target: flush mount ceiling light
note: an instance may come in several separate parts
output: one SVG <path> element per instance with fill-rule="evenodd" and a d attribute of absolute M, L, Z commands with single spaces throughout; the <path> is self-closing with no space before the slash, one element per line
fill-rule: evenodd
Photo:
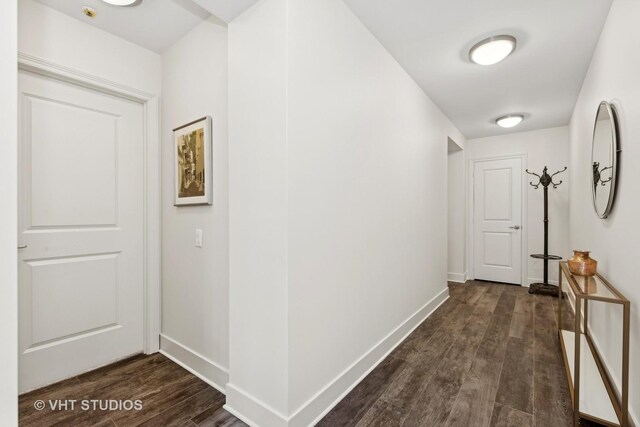
<path fill-rule="evenodd" d="M 120 6 L 130 6 L 135 4 L 139 2 L 139 0 L 101 0 L 104 2 L 111 5 Z"/>
<path fill-rule="evenodd" d="M 470 49 L 469 56 L 470 60 L 475 63 L 481 65 L 493 65 L 503 60 L 515 50 L 516 44 L 516 40 L 514 37 L 507 35 L 500 35 L 487 38 L 477 43 Z"/>
<path fill-rule="evenodd" d="M 511 114 L 509 115 L 503 116 L 496 119 L 495 122 L 497 125 L 503 128 L 511 128 L 516 126 L 522 122 L 525 116 L 521 114 Z"/>

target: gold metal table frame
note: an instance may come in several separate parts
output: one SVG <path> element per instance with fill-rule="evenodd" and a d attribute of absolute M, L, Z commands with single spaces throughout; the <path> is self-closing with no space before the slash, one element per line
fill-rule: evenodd
<path fill-rule="evenodd" d="M 571 275 L 567 262 L 560 262 L 558 294 L 558 331 L 574 412 L 574 426 L 578 426 L 580 418 L 591 420 L 609 426 L 620 426 L 625 427 L 629 426 L 628 403 L 629 355 L 630 302 L 615 287 L 599 274 L 590 278 Z M 593 340 L 589 326 L 589 305 L 590 301 L 621 305 L 623 312 L 621 388 L 617 392 L 614 387 L 614 383 Z M 563 308 L 562 298 L 573 296 L 575 321 L 574 332 L 563 329 Z M 592 387 L 584 393 L 593 393 L 595 396 L 581 396 L 581 378 Z M 611 405 L 609 409 L 606 397 L 598 399 L 597 391 L 602 391 L 603 386 Z M 572 295 L 564 292 L 563 280 L 565 280 Z M 574 347 L 570 347 L 572 336 Z M 587 399 L 593 399 L 591 406 Z M 606 418 L 600 415 L 608 412 Z"/>

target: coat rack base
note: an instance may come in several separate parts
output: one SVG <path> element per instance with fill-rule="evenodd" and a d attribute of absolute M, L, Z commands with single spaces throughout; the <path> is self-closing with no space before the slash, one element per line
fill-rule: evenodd
<path fill-rule="evenodd" d="M 541 283 L 534 283 L 530 285 L 528 293 L 533 294 L 546 295 L 554 297 L 558 297 L 558 286 L 549 284 Z"/>
<path fill-rule="evenodd" d="M 531 258 L 544 260 L 544 282 L 531 284 L 529 288 L 529 294 L 535 294 L 548 295 L 554 297 L 558 297 L 558 287 L 545 282 L 548 280 L 548 260 L 562 260 L 562 257 L 556 255 L 546 254 L 530 254 Z"/>

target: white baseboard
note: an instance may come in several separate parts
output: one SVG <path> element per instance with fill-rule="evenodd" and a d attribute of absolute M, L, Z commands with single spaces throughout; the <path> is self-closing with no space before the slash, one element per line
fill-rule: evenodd
<path fill-rule="evenodd" d="M 230 383 L 226 384 L 227 396 L 226 403 L 223 408 L 252 427 L 289 427 L 289 420 L 285 415 L 253 396 Z"/>
<path fill-rule="evenodd" d="M 379 342 L 359 359 L 350 366 L 292 414 L 289 420 L 288 427 L 303 427 L 314 425 L 318 422 L 353 389 L 406 338 L 449 297 L 448 288 L 445 288 Z"/>
<path fill-rule="evenodd" d="M 202 355 L 173 339 L 161 333 L 160 338 L 160 353 L 187 370 L 213 387 L 224 394 L 226 394 L 225 387 L 228 381 L 228 371 L 224 368 Z"/>
<path fill-rule="evenodd" d="M 466 283 L 467 278 L 467 274 L 466 272 L 462 273 L 453 273 L 449 272 L 448 274 L 447 272 L 448 277 L 448 281 L 460 283 Z"/>
<path fill-rule="evenodd" d="M 305 427 L 315 425 L 336 405 L 350 392 L 427 318 L 443 303 L 449 298 L 448 288 L 445 288 L 385 337 L 327 385 L 288 417 L 230 383 L 226 385 L 227 395 L 227 404 L 223 407 L 231 413 L 252 427 Z"/>

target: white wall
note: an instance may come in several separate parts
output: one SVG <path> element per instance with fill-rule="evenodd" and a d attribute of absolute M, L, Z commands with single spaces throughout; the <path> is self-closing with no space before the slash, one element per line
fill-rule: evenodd
<path fill-rule="evenodd" d="M 376 347 L 380 341 L 446 288 L 447 211 L 438 207 L 447 197 L 447 137 L 464 140 L 448 120 L 341 0 L 297 0 L 289 2 L 289 79 L 288 83 L 289 225 L 288 236 L 290 352 L 290 402 L 292 412 L 333 381 L 347 368 Z"/>
<path fill-rule="evenodd" d="M 111 34 L 54 10 L 32 0 L 19 0 L 19 51 L 26 54 L 93 75 L 151 94 L 161 94 L 161 60 L 160 55 L 117 37 Z"/>
<path fill-rule="evenodd" d="M 0 344 L 0 425 L 10 427 L 18 425 L 17 396 L 18 392 L 17 329 L 17 259 L 16 255 L 17 237 L 17 112 L 16 104 L 17 88 L 16 62 L 17 52 L 17 1 L 10 1 L 4 3 L 0 17 L 0 88 L 0 93 L 4 94 L 0 107 L 0 133 L 3 137 L 0 147 L 0 192 L 3 196 L 3 200 L 0 204 Z"/>
<path fill-rule="evenodd" d="M 545 164 L 549 169 L 549 174 L 568 166 L 568 127 L 553 128 L 468 140 L 465 149 L 467 160 L 522 154 L 526 154 L 528 163 L 525 168 L 540 175 Z M 562 180 L 563 184 L 556 189 L 549 188 L 549 253 L 566 257 L 571 254 L 569 246 L 569 229 L 568 200 L 571 181 L 569 171 L 555 177 L 555 182 Z M 543 191 L 541 187 L 537 190 L 527 185 L 527 223 L 523 225 L 523 231 L 527 233 L 528 245 L 527 255 L 534 253 L 543 253 L 543 216 Z M 528 257 L 528 283 L 543 281 L 543 262 Z M 549 281 L 557 284 L 558 274 L 558 263 L 549 261 Z M 525 179 L 529 182 L 534 178 L 526 175 Z M 467 266 L 471 273 L 471 265 Z M 468 248 L 474 248 L 469 243 Z"/>
<path fill-rule="evenodd" d="M 465 154 L 463 148 L 456 151 L 449 150 L 447 158 L 447 227 L 448 231 L 447 250 L 447 261 L 448 281 L 465 282 L 467 273 L 466 258 L 466 232 L 467 228 L 466 213 L 466 190 L 467 180 Z M 449 142 L 450 145 L 455 143 Z"/>
<path fill-rule="evenodd" d="M 254 419 L 260 426 L 282 425 L 288 412 L 287 385 L 288 347 L 287 238 L 287 94 L 286 0 L 262 0 L 229 24 L 229 116 L 230 244 L 230 381 L 227 387 L 227 408 Z"/>
<path fill-rule="evenodd" d="M 640 289 L 638 285 L 638 255 L 640 251 L 640 235 L 638 185 L 640 181 L 640 82 L 638 78 L 640 71 L 640 52 L 637 48 L 640 31 L 637 22 L 640 11 L 640 3 L 633 0 L 617 0 L 613 3 L 570 122 L 570 160 L 571 180 L 570 205 L 570 237 L 571 247 L 589 249 L 598 263 L 598 270 L 614 284 L 631 302 L 630 407 L 635 419 L 635 424 L 639 426 L 640 406 Z M 591 189 L 591 147 L 593 127 L 598 104 L 603 100 L 614 102 L 620 115 L 621 130 L 620 135 L 622 147 L 617 196 L 611 215 L 606 220 L 599 219 L 593 211 Z M 602 305 L 593 305 L 589 312 L 593 333 L 609 367 L 613 369 L 615 379 L 619 382 L 621 362 L 620 350 L 621 311 L 617 309 L 605 310 Z"/>
<path fill-rule="evenodd" d="M 264 0 L 229 25 L 230 41 L 231 341 L 230 390 L 242 389 L 244 399 L 235 392 L 228 394 L 228 406 L 260 425 L 308 425 L 328 408 L 436 306 L 428 304 L 447 295 L 446 210 L 433 208 L 447 199 L 446 185 L 432 185 L 447 175 L 447 137 L 465 140 L 450 122 L 340 0 Z M 252 414 L 238 409 L 241 404 Z"/>
<path fill-rule="evenodd" d="M 221 389 L 226 386 L 228 365 L 229 231 L 228 193 L 227 29 L 225 24 L 212 17 L 191 31 L 162 54 L 162 147 L 162 306 L 161 349 L 200 374 Z M 174 207 L 174 147 L 172 129 L 207 115 L 212 117 L 213 165 L 213 206 Z M 195 247 L 195 231 L 198 227 L 203 230 L 203 248 Z"/>

